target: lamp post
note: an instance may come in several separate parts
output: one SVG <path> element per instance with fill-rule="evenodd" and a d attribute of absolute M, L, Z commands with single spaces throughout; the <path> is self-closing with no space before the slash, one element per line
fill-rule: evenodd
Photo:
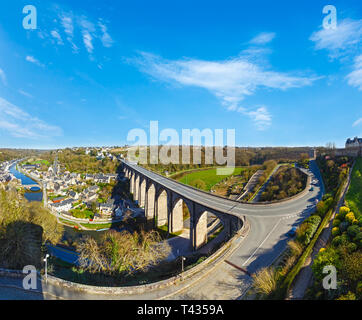
<path fill-rule="evenodd" d="M 181 256 L 181 266 L 182 264 L 181 278 L 183 277 L 184 267 L 184 261 L 187 259 L 185 257 Z"/>
<path fill-rule="evenodd" d="M 47 284 L 47 259 L 49 256 L 49 254 L 46 254 L 45 258 L 43 260 L 45 263 L 45 278 Z"/>

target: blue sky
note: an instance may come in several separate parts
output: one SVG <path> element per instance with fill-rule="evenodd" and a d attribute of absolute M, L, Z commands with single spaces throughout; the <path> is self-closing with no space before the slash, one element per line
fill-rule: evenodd
<path fill-rule="evenodd" d="M 214 1 L 57 1 L 14 1 L 2 4 L 0 11 L 0 147 L 54 148 L 72 146 L 124 145 L 130 129 L 141 128 L 148 130 L 150 120 L 158 120 L 160 128 L 189 129 L 236 129 L 236 146 L 287 146 L 324 145 L 329 141 L 343 147 L 346 137 L 362 136 L 362 3 L 358 1 L 293 1 Z M 33 4 L 37 10 L 37 30 L 25 30 L 22 25 L 24 5 Z M 337 10 L 337 29 L 323 30 L 323 6 L 333 4 Z"/>

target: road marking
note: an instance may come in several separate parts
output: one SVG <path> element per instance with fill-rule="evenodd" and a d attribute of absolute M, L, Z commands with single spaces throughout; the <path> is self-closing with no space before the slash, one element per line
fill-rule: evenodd
<path fill-rule="evenodd" d="M 256 253 L 259 249 L 269 237 L 273 231 L 274 231 L 281 221 L 281 220 L 280 218 L 273 228 L 262 242 L 255 250 L 251 256 L 243 263 L 243 266 L 245 266 L 248 262 Z"/>

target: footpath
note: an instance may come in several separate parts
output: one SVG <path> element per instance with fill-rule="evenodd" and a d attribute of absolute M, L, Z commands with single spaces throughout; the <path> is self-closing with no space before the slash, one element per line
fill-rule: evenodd
<path fill-rule="evenodd" d="M 320 250 L 327 245 L 331 235 L 331 231 L 333 227 L 332 223 L 336 214 L 339 213 L 339 209 L 344 203 L 345 196 L 348 190 L 350 185 L 352 172 L 354 167 L 355 162 L 351 168 L 350 172 L 343 191 L 338 202 L 334 212 L 328 224 L 325 228 L 316 242 L 316 243 L 311 254 L 307 259 L 303 267 L 297 276 L 294 284 L 289 292 L 287 300 L 301 300 L 304 296 L 307 289 L 312 283 L 313 279 L 313 275 L 312 268 L 313 262 Z"/>

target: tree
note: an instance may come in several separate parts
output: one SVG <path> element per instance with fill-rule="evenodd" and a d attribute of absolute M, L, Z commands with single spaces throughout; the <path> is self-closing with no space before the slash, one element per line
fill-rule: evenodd
<path fill-rule="evenodd" d="M 167 242 L 161 241 L 161 238 L 157 232 L 153 230 L 149 232 L 143 231 L 131 233 L 126 231 L 118 232 L 113 230 L 106 233 L 102 238 L 99 243 L 92 238 L 87 238 L 80 242 L 77 247 L 79 254 L 79 262 L 81 267 L 91 272 L 101 272 L 111 274 L 133 273 L 137 271 L 144 270 L 168 256 L 170 252 L 170 248 Z"/>

